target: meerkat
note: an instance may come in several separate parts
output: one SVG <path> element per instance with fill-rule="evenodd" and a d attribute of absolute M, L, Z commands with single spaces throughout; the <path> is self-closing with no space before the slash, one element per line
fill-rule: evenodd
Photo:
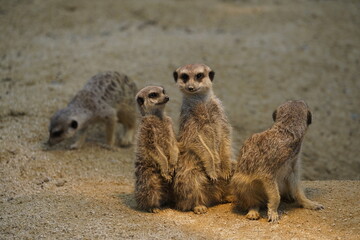
<path fill-rule="evenodd" d="M 49 132 L 49 137 L 48 144 L 51 146 L 72 137 L 76 134 L 79 134 L 77 141 L 71 145 L 70 149 L 76 149 L 81 147 L 85 141 L 87 131 L 89 126 L 99 121 L 106 122 L 107 145 L 113 146 L 116 139 L 116 128 L 117 122 L 121 123 L 124 129 L 124 133 L 120 141 L 120 145 L 125 147 L 131 145 L 135 133 L 136 111 L 135 95 L 137 90 L 136 84 L 125 75 L 117 72 L 108 71 L 100 73 L 92 77 L 80 91 L 75 96 L 70 102 L 66 108 L 60 110 L 53 115 L 50 121 Z"/>
<path fill-rule="evenodd" d="M 300 184 L 300 152 L 303 139 L 307 129 L 312 120 L 312 116 L 308 106 L 303 100 L 297 101 L 288 101 L 281 105 L 274 111 L 273 116 L 274 123 L 271 128 L 263 132 L 252 135 L 244 144 L 241 148 L 235 173 L 232 178 L 231 186 L 239 206 L 243 209 L 248 211 L 246 217 L 251 220 L 256 220 L 260 218 L 259 209 L 261 206 L 267 204 L 269 222 L 277 222 L 279 218 L 278 211 L 278 207 L 280 203 L 281 197 L 289 198 L 297 201 L 303 207 L 309 209 L 318 210 L 323 209 L 322 205 L 307 198 Z"/>
<path fill-rule="evenodd" d="M 180 152 L 174 180 L 174 193 L 176 200 L 176 208 L 182 211 L 193 211 L 197 214 L 202 214 L 207 212 L 207 207 L 225 201 L 228 183 L 231 175 L 231 127 L 226 116 L 221 101 L 213 94 L 212 84 L 215 73 L 207 66 L 203 64 L 191 64 L 178 68 L 173 74 L 174 79 L 183 96 L 180 118 L 180 122 L 178 138 Z"/>
<path fill-rule="evenodd" d="M 165 92 L 164 88 L 157 86 L 148 86 L 139 91 L 136 96 L 136 100 L 141 114 L 141 119 L 138 127 L 136 156 L 135 165 L 135 175 L 136 179 L 135 190 L 135 198 L 140 209 L 155 213 L 160 211 L 160 207 L 171 202 L 172 198 L 171 184 L 174 173 L 174 169 L 177 161 L 179 152 L 171 118 L 166 115 L 164 111 L 165 106 L 169 99 Z"/>

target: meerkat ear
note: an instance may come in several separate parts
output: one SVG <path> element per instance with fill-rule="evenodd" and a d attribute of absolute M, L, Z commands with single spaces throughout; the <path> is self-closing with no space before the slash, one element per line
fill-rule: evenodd
<path fill-rule="evenodd" d="M 70 126 L 72 127 L 70 128 L 77 129 L 78 125 L 78 122 L 76 120 L 72 120 Z"/>
<path fill-rule="evenodd" d="M 209 77 L 211 81 L 213 81 L 215 74 L 215 72 L 214 71 L 210 71 L 209 73 Z"/>
<path fill-rule="evenodd" d="M 140 106 L 142 106 L 144 103 L 144 98 L 140 97 L 137 97 L 137 101 Z"/>
<path fill-rule="evenodd" d="M 175 82 L 177 82 L 178 77 L 178 73 L 175 71 L 174 70 L 173 75 Z"/>
<path fill-rule="evenodd" d="M 275 123 L 276 120 L 277 110 L 275 110 L 272 115 L 273 120 Z"/>
<path fill-rule="evenodd" d="M 312 122 L 312 115 L 310 111 L 308 111 L 307 116 L 307 125 L 310 125 Z"/>

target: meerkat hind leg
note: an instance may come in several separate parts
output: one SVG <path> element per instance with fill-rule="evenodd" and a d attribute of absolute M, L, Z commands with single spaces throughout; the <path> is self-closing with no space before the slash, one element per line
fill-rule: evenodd
<path fill-rule="evenodd" d="M 268 197 L 268 205 L 267 203 L 268 211 L 268 221 L 274 223 L 278 222 L 279 218 L 278 211 L 278 207 L 280 203 L 280 195 L 277 183 L 275 180 L 271 179 L 268 179 L 263 181 L 263 186 L 264 184 L 265 191 Z"/>
<path fill-rule="evenodd" d="M 323 205 L 320 204 L 307 198 L 301 186 L 300 187 L 300 182 L 293 173 L 291 177 L 289 180 L 289 186 L 291 193 L 291 194 L 300 205 L 304 208 L 314 210 L 319 210 L 324 209 Z"/>
<path fill-rule="evenodd" d="M 120 145 L 123 147 L 128 147 L 132 145 L 134 133 L 134 127 L 126 126 L 128 125 L 123 124 L 123 134 L 120 140 Z"/>

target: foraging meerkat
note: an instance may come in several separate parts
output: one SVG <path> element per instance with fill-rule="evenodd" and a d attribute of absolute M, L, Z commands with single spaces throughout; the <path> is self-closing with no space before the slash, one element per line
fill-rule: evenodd
<path fill-rule="evenodd" d="M 311 123 L 312 119 L 311 113 L 307 105 L 304 101 L 288 101 L 278 107 L 273 113 L 274 125 L 269 129 L 261 133 L 254 134 L 245 142 L 240 151 L 238 159 L 237 167 L 233 176 L 231 185 L 238 203 L 240 207 L 248 211 L 246 217 L 252 220 L 256 220 L 260 218 L 259 207 L 267 203 L 268 211 L 268 221 L 273 222 L 277 222 L 279 217 L 277 211 L 281 197 L 289 197 L 295 200 L 302 206 L 309 209 L 318 210 L 324 207 L 320 204 L 309 200 L 305 195 L 300 185 L 300 152 L 303 139 L 308 127 Z"/>
<path fill-rule="evenodd" d="M 231 128 L 222 106 L 221 101 L 213 94 L 212 85 L 215 73 L 207 66 L 203 64 L 190 64 L 177 69 L 173 74 L 176 83 L 183 95 L 183 99 L 180 117 L 180 124 L 178 138 L 180 152 L 174 180 L 174 192 L 176 200 L 176 206 L 179 210 L 186 211 L 192 210 L 197 214 L 202 214 L 207 212 L 207 207 L 224 201 L 226 197 L 227 186 L 231 173 Z"/>
<path fill-rule="evenodd" d="M 169 100 L 163 88 L 158 86 L 149 86 L 144 88 L 137 93 L 136 98 L 140 112 L 142 116 L 139 124 L 137 136 L 137 144 L 135 166 L 135 174 L 136 178 L 135 191 L 135 198 L 139 208 L 145 210 L 156 213 L 162 205 L 169 203 L 172 199 L 171 194 L 171 184 L 179 152 L 171 118 L 166 115 L 164 111 L 165 105 Z"/>
<path fill-rule="evenodd" d="M 60 110 L 53 115 L 50 121 L 49 131 L 50 135 L 48 142 L 51 146 L 71 137 L 78 133 L 79 138 L 71 147 L 72 149 L 79 148 L 82 146 L 86 138 L 86 132 L 89 126 L 95 122 L 102 121 L 106 123 L 107 142 L 110 146 L 114 145 L 116 136 L 116 126 L 117 122 L 122 123 L 124 128 L 124 134 L 120 142 L 120 146 L 128 146 L 132 143 L 134 134 L 136 118 L 136 106 L 134 98 L 137 90 L 135 83 L 129 79 L 126 75 L 110 71 L 97 74 L 88 81 L 82 90 L 80 90 L 70 102 L 66 108 Z"/>

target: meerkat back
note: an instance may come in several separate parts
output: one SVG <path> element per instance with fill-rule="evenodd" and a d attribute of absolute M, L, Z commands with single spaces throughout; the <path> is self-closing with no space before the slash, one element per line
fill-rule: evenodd
<path fill-rule="evenodd" d="M 137 89 L 136 84 L 132 81 L 124 74 L 108 71 L 110 72 L 103 72 L 96 75 L 92 77 L 84 87 L 84 90 L 90 91 L 95 93 L 96 97 L 100 100 L 100 99 L 104 101 L 112 107 L 117 108 L 118 104 L 128 104 L 132 105 L 135 109 L 136 106 L 135 101 L 135 97 Z"/>

